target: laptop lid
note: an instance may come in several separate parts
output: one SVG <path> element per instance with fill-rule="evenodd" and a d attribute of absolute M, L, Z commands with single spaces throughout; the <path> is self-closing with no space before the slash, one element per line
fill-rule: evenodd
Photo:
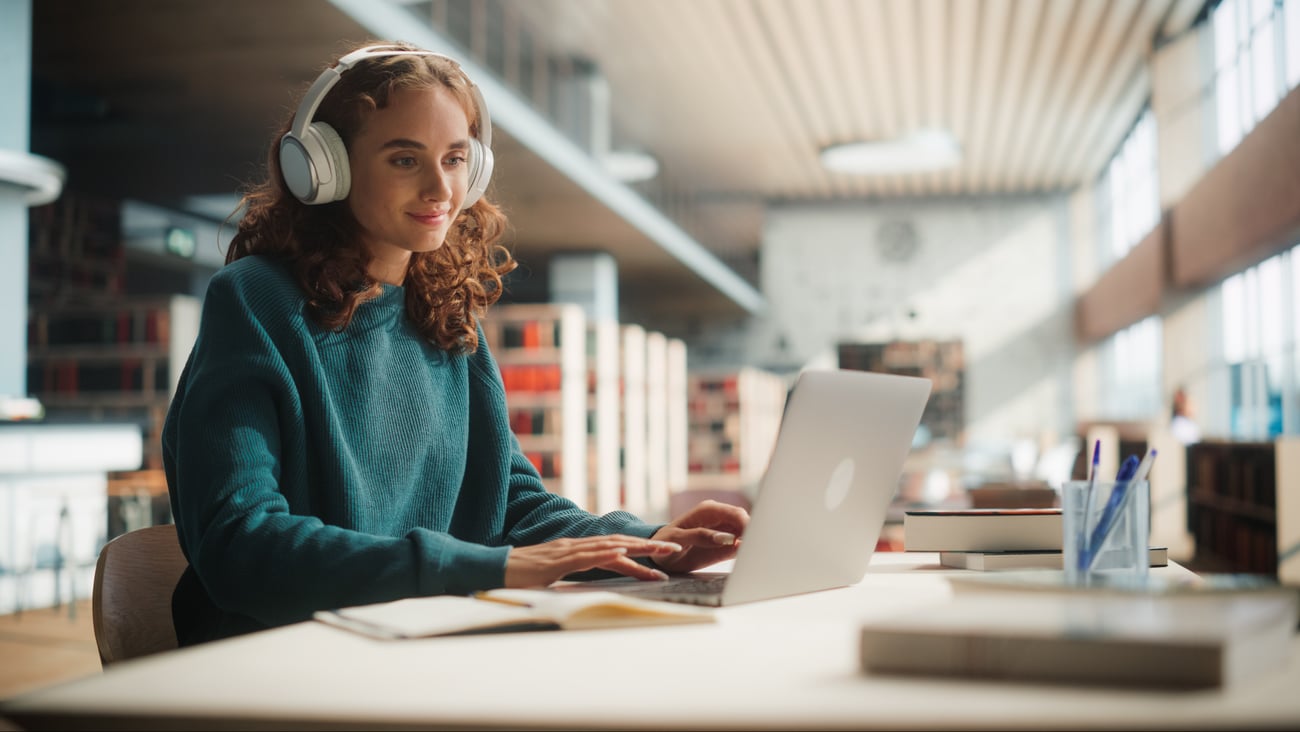
<path fill-rule="evenodd" d="M 929 379 L 858 371 L 805 371 L 798 379 L 787 405 L 769 467 L 761 481 L 749 524 L 722 597 L 722 604 L 728 605 L 855 584 L 863 578 L 873 553 L 931 389 Z"/>

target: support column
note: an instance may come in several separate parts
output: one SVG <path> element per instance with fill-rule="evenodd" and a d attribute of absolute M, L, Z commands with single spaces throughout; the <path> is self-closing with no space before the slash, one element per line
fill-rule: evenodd
<path fill-rule="evenodd" d="M 556 303 L 574 303 L 582 307 L 588 321 L 618 320 L 618 297 L 617 264 L 612 255 L 602 252 L 559 254 L 552 257 L 549 266 L 549 279 L 550 301 Z"/>
<path fill-rule="evenodd" d="M 26 343 L 28 253 L 28 217 L 25 187 L 10 184 L 10 176 L 0 175 L 0 396 L 26 397 Z M 7 159 L 18 159 L 14 153 L 26 154 L 29 150 L 32 15 L 31 0 L 0 0 L 0 99 L 6 100 L 0 106 L 0 153 Z"/>

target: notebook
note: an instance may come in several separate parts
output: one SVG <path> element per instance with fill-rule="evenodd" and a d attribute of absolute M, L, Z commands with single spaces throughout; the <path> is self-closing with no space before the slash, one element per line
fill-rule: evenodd
<path fill-rule="evenodd" d="M 858 371 L 805 371 L 798 379 L 788 401 L 774 451 L 755 500 L 750 521 L 730 573 L 694 573 L 654 583 L 625 578 L 574 583 L 564 590 L 599 589 L 630 593 L 643 598 L 712 606 L 730 605 L 856 584 L 866 572 L 932 386 L 928 379 Z"/>

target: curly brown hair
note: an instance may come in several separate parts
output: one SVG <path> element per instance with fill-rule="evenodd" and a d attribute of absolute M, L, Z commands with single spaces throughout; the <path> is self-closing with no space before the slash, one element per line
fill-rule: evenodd
<path fill-rule="evenodd" d="M 340 332 L 349 325 L 358 306 L 382 293 L 378 282 L 366 272 L 372 256 L 359 242 L 360 227 L 345 200 L 316 206 L 303 204 L 288 189 L 279 166 L 279 142 L 294 121 L 291 114 L 274 137 L 267 155 L 267 178 L 248 189 L 241 202 L 244 212 L 225 258 L 227 264 L 249 255 L 264 255 L 287 264 L 306 297 L 309 317 L 323 327 Z M 508 223 L 505 214 L 485 196 L 457 215 L 443 245 L 434 251 L 412 253 L 404 282 L 406 314 L 421 335 L 444 350 L 464 353 L 478 349 L 477 322 L 502 293 L 502 277 L 518 265 L 500 242 Z M 469 117 L 471 134 L 478 136 L 479 117 L 466 77 L 452 62 L 437 56 L 402 55 L 369 59 L 348 70 L 322 101 L 313 119 L 331 124 L 347 146 L 354 140 L 369 112 L 386 107 L 395 91 L 443 86 L 451 91 Z M 413 45 L 370 42 L 356 46 L 387 45 L 418 51 Z"/>

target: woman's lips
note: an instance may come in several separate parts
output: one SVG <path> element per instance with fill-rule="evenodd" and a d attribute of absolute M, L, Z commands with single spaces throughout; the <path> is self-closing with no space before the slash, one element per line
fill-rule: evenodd
<path fill-rule="evenodd" d="M 435 226 L 441 224 L 446 220 L 447 216 L 446 212 L 426 213 L 410 213 L 406 214 L 419 223 L 429 226 Z"/>

